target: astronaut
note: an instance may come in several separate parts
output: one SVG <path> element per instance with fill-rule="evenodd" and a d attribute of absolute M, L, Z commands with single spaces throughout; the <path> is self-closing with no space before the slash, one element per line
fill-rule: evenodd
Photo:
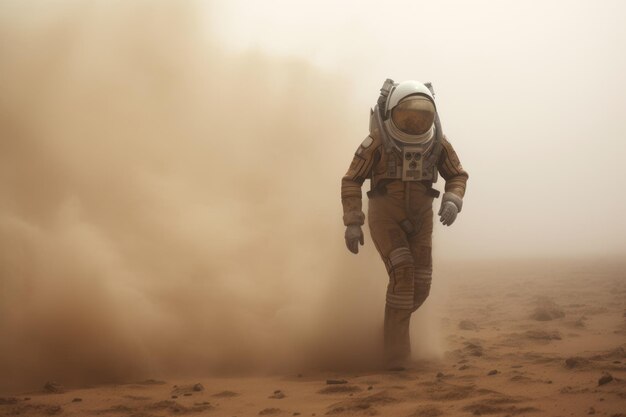
<path fill-rule="evenodd" d="M 377 105 L 370 113 L 370 131 L 356 151 L 350 166 L 341 183 L 341 195 L 346 246 L 353 254 L 358 254 L 359 244 L 365 244 L 361 227 L 364 223 L 361 187 L 366 179 L 370 179 L 368 222 L 373 242 L 383 261 L 389 277 L 384 318 L 384 348 L 386 365 L 390 369 L 404 369 L 410 354 L 409 326 L 411 314 L 421 306 L 429 295 L 432 276 L 432 256 L 433 202 L 441 193 L 432 187 L 440 173 L 445 181 L 445 190 L 438 213 L 441 223 L 447 226 L 452 225 L 462 208 L 468 174 L 463 168 L 454 149 L 442 132 L 431 85 L 411 80 L 397 83 L 389 79 L 384 82 Z"/>

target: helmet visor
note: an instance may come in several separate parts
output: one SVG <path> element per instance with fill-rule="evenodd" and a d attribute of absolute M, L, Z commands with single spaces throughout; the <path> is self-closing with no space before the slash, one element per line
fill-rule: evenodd
<path fill-rule="evenodd" d="M 423 96 L 409 96 L 401 101 L 397 106 L 392 109 L 391 118 L 396 127 L 403 132 L 412 135 L 420 135 L 425 133 L 431 129 L 435 118 L 435 106 L 429 99 Z"/>

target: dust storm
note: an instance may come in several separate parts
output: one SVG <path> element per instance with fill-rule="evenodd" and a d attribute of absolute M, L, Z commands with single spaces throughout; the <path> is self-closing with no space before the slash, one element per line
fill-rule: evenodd
<path fill-rule="evenodd" d="M 358 350 L 366 353 L 381 329 L 385 273 L 373 250 L 365 263 L 350 260 L 344 248 L 338 182 L 351 157 L 330 152 L 334 143 L 349 137 L 356 147 L 355 127 L 366 134 L 367 111 L 339 98 L 351 85 L 298 59 L 265 57 L 259 50 L 240 54 L 224 51 L 204 33 L 197 9 L 191 3 L 157 2 L 112 3 L 104 2 L 73 2 L 57 4 L 6 2 L 1 6 L 0 93 L 0 374 L 3 388 L 35 387 L 52 378 L 70 385 L 123 381 L 162 375 L 284 370 L 328 364 L 329 357 L 341 362 Z"/>
<path fill-rule="evenodd" d="M 624 2 L 540 1 L 461 2 L 289 0 L 251 1 L 40 1 L 0 0 L 0 415 L 97 415 L 152 416 L 169 414 L 260 415 L 518 415 L 623 415 L 626 392 L 626 288 L 624 254 L 626 233 L 623 161 L 626 130 L 620 112 L 626 107 Z M 380 363 L 387 274 L 365 226 L 365 243 L 356 257 L 345 249 L 339 186 L 355 150 L 367 134 L 369 110 L 384 78 L 433 81 L 445 131 L 470 175 L 462 213 L 451 228 L 434 225 L 433 284 L 429 299 L 411 318 L 412 361 L 403 372 L 384 372 Z"/>
<path fill-rule="evenodd" d="M 516 402 L 532 380 L 541 394 L 533 405 L 556 416 L 550 405 L 563 398 L 561 390 L 543 394 L 549 377 L 559 389 L 576 384 L 579 401 L 595 400 L 596 373 L 610 369 L 618 380 L 623 369 L 606 358 L 623 361 L 625 221 L 618 215 L 626 205 L 621 187 L 625 129 L 619 115 L 625 104 L 622 3 L 552 2 L 537 14 L 538 2 L 483 2 L 481 7 L 460 2 L 393 2 L 395 8 L 368 1 L 360 10 L 351 3 L 273 1 L 274 9 L 262 2 L 58 1 L 0 1 L 0 390 L 35 390 L 52 379 L 72 388 L 157 378 L 168 380 L 258 374 L 296 375 L 316 368 L 338 371 L 378 369 L 387 274 L 367 232 L 359 256 L 350 255 L 344 246 L 339 181 L 367 130 L 369 109 L 384 78 L 433 80 L 445 129 L 470 175 L 463 211 L 452 228 L 435 227 L 433 290 L 426 304 L 413 316 L 413 356 L 433 360 L 410 377 L 444 374 L 433 386 L 448 389 L 445 381 L 476 384 L 462 389 L 469 408 L 476 394 L 506 390 Z M 292 401 L 312 403 L 309 412 L 325 413 L 337 397 L 315 396 L 294 382 Z M 565 312 L 562 318 L 540 323 L 528 317 L 545 296 Z M 574 374 L 561 366 L 567 355 L 586 357 L 594 364 Z M 383 32 L 371 30 L 378 16 L 396 22 Z M 262 402 L 242 396 L 251 413 L 258 414 Z M 438 396 L 427 385 L 412 401 Z M 397 386 L 394 375 L 379 375 L 384 385 Z M 265 392 L 268 379 L 261 379 L 255 392 Z M 581 101 L 578 86 L 591 86 Z M 370 376 L 359 382 L 367 395 Z M 430 16 L 414 26 L 414 16 Z M 232 388 L 243 392 L 242 378 Z"/>

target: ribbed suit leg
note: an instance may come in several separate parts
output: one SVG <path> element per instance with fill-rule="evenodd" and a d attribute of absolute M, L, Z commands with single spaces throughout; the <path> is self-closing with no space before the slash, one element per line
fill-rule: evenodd
<path fill-rule="evenodd" d="M 399 221 L 404 215 L 404 209 L 390 201 L 386 201 L 380 198 L 370 200 L 369 223 L 372 239 L 379 253 L 385 264 L 389 278 L 387 289 L 384 324 L 384 340 L 385 358 L 389 366 L 399 365 L 407 359 L 411 352 L 409 330 L 411 312 L 414 310 L 415 261 L 405 232 L 399 225 Z"/>
<path fill-rule="evenodd" d="M 430 294 L 432 278 L 432 241 L 433 219 L 433 214 L 432 207 L 415 218 L 413 222 L 418 226 L 417 233 L 409 238 L 410 249 L 415 261 L 414 286 L 413 312 L 421 307 Z"/>

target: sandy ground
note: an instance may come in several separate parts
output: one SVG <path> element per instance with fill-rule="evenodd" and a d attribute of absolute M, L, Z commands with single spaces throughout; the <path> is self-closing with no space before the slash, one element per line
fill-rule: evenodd
<path fill-rule="evenodd" d="M 52 385 L 38 392 L 4 393 L 0 397 L 0 416 L 36 416 L 40 415 L 145 417 L 179 415 L 202 416 L 241 416 L 274 415 L 292 416 L 351 415 L 412 416 L 419 417 L 488 415 L 493 416 L 626 416 L 626 275 L 624 263 L 605 263 L 597 261 L 577 264 L 546 262 L 520 264 L 506 263 L 440 268 L 437 274 L 448 278 L 446 303 L 439 318 L 447 347 L 440 360 L 416 360 L 410 369 L 404 372 L 373 371 L 344 373 L 318 371 L 268 377 L 209 377 L 190 380 L 148 380 L 136 383 L 80 388 L 64 388 Z"/>

